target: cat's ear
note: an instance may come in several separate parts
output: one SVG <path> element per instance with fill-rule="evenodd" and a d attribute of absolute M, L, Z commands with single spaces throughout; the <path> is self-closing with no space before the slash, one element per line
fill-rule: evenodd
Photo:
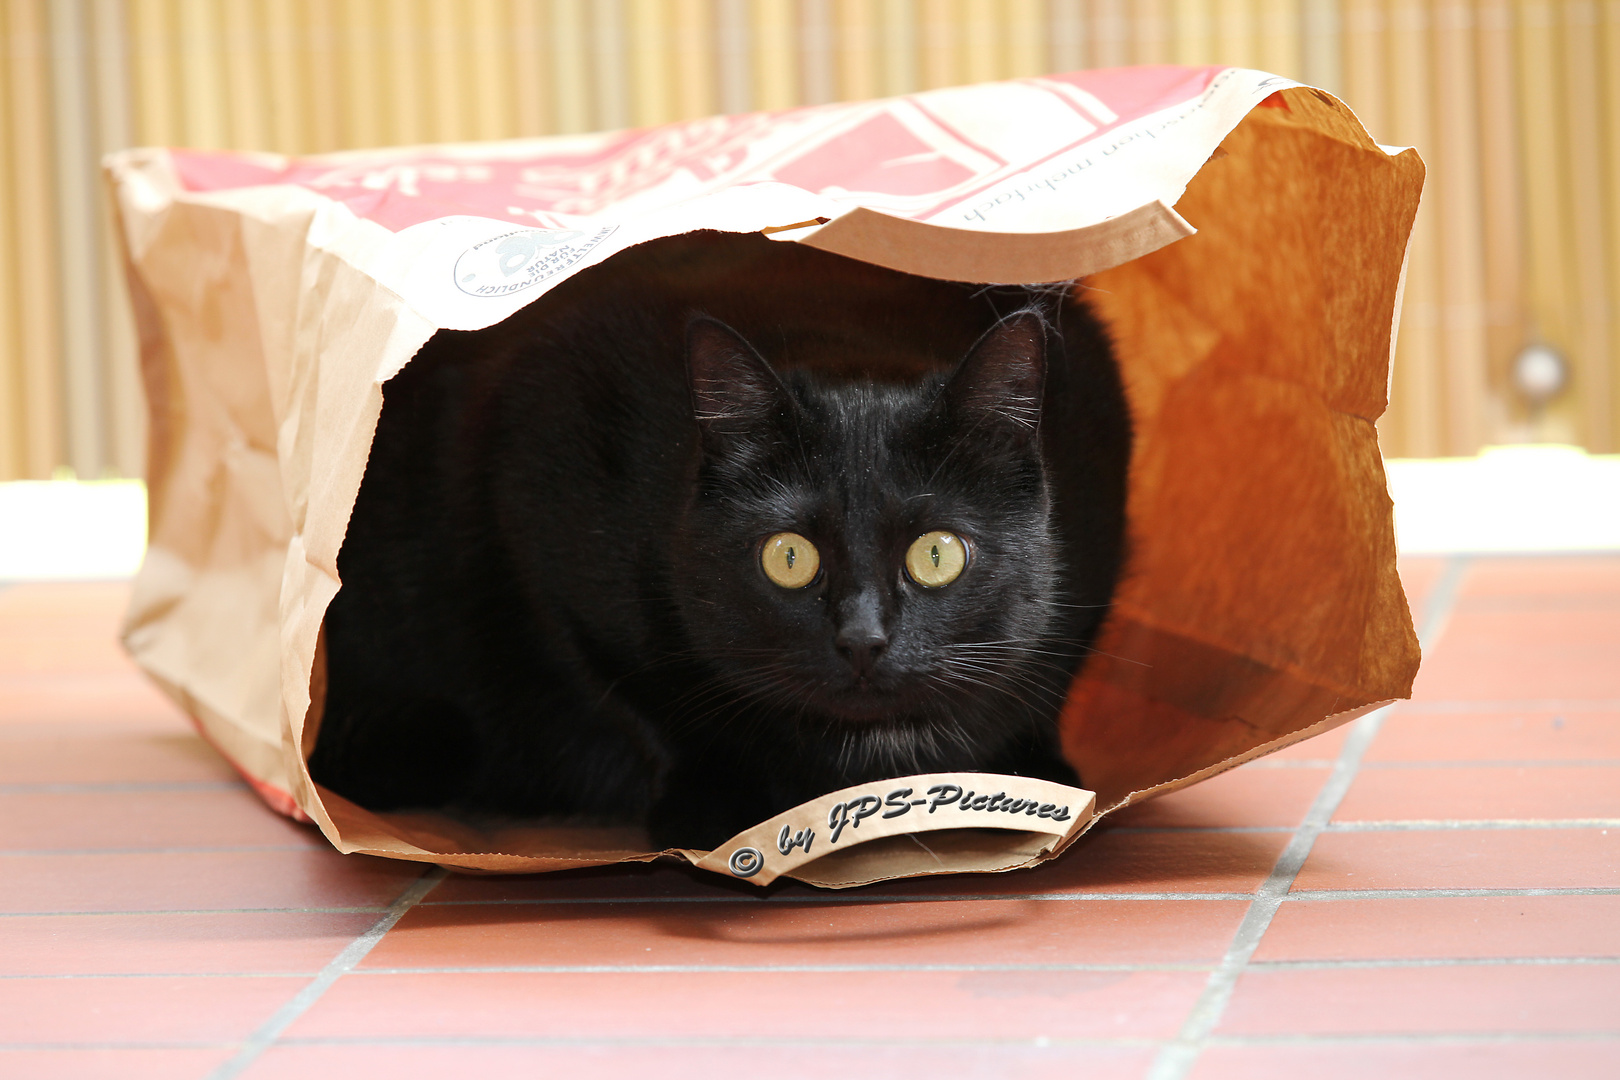
<path fill-rule="evenodd" d="M 968 431 L 1002 430 L 1018 441 L 1033 440 L 1039 421 L 1045 377 L 1046 321 L 1038 311 L 1026 309 L 1007 317 L 983 335 L 953 373 L 943 390 L 945 406 L 957 425 Z"/>
<path fill-rule="evenodd" d="M 785 409 L 791 409 L 791 397 L 773 369 L 743 337 L 724 323 L 704 315 L 693 319 L 687 329 L 687 363 L 695 415 L 707 447 L 715 450 L 757 432 Z"/>

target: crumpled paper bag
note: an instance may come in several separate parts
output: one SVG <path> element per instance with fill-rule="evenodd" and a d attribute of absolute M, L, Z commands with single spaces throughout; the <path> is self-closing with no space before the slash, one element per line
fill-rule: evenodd
<path fill-rule="evenodd" d="M 437 330 L 492 326 L 573 274 L 639 242 L 698 229 L 763 233 L 896 269 L 953 280 L 1034 283 L 1078 278 L 1114 335 L 1136 426 L 1128 511 L 1131 555 L 1111 616 L 1062 714 L 1064 747 L 1105 813 L 1329 729 L 1410 691 L 1419 651 L 1396 570 L 1392 517 L 1373 423 L 1385 408 L 1405 253 L 1425 171 L 1415 152 L 1377 146 L 1343 103 L 1283 78 L 1244 69 L 1152 67 L 1083 72 L 596 135 L 346 153 L 300 159 L 254 154 L 135 149 L 109 157 L 150 409 L 150 543 L 123 634 L 131 653 L 276 810 L 315 822 L 337 848 L 487 871 L 533 871 L 656 858 L 637 830 L 519 824 L 483 829 L 436 814 L 373 814 L 313 784 L 305 767 L 322 700 L 321 617 L 340 586 L 336 563 L 388 381 Z M 1089 812 L 1062 834 L 981 829 L 932 834 L 927 855 L 893 837 L 792 867 L 791 877 L 832 886 L 918 873 L 1006 869 L 1050 858 L 1097 820 Z"/>

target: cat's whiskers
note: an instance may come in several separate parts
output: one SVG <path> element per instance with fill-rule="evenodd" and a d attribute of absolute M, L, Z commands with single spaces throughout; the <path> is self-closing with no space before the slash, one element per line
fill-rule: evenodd
<path fill-rule="evenodd" d="M 1069 681 L 1073 675 L 1068 665 L 1034 659 L 1016 667 L 1000 664 L 989 664 L 980 657 L 953 657 L 955 671 L 946 673 L 941 680 L 946 686 L 976 685 L 984 688 L 986 683 L 975 675 L 967 675 L 963 668 L 999 681 L 989 689 L 1000 693 L 1002 699 L 1011 699 L 1021 706 L 1011 719 L 1039 740 L 1045 732 L 1042 717 L 1060 712 L 1069 694 Z M 1008 682 L 1021 688 L 1042 703 L 1042 709 L 1032 709 L 1022 695 L 1010 690 L 999 682 Z"/>
<path fill-rule="evenodd" d="M 1043 606 L 1082 610 L 1107 609 L 1113 606 L 1112 602 L 1097 604 L 1078 604 L 1038 597 L 1026 597 L 1025 602 Z"/>
<path fill-rule="evenodd" d="M 989 642 L 960 642 L 948 644 L 947 648 L 983 648 L 987 646 L 1006 645 L 1018 642 L 1053 641 L 1051 638 L 1018 638 Z M 1154 666 L 1146 662 L 1125 657 L 1099 649 L 1089 645 L 1077 646 L 1085 655 L 1101 655 L 1124 662 L 1146 667 Z M 1028 649 L 1030 653 L 1061 656 L 1061 652 L 1052 650 Z"/>
<path fill-rule="evenodd" d="M 1069 655 L 1061 650 L 1020 647 L 1016 653 L 1009 652 L 1001 655 L 1012 658 L 1049 656 L 1067 660 Z M 1085 655 L 1103 655 L 1123 662 L 1151 668 L 1149 663 L 1107 652 L 1088 645 L 1077 645 L 1070 648 L 1076 648 Z M 951 644 L 946 648 L 957 649 L 974 649 L 981 650 L 991 655 L 998 655 L 994 649 L 988 647 L 1005 644 L 1000 642 L 983 643 L 964 642 Z M 1013 639 L 1034 641 L 1052 639 Z"/>
<path fill-rule="evenodd" d="M 1038 679 L 1033 672 L 971 658 L 955 657 L 943 657 L 935 674 L 948 683 L 974 686 L 1009 697 L 1029 711 L 1037 707 L 1023 694 L 1027 693 L 1038 699 L 1044 699 L 1043 705 L 1049 708 L 1060 702 L 1063 696 L 1063 690 Z"/>
<path fill-rule="evenodd" d="M 656 657 L 617 677 L 609 683 L 593 708 L 599 710 L 622 682 L 655 670 L 662 666 L 672 666 L 684 660 L 703 659 L 711 657 L 723 657 L 739 659 L 750 659 L 762 656 L 781 656 L 781 649 L 723 646 L 706 650 L 691 648 L 675 650 Z M 684 696 L 673 703 L 678 706 L 685 697 L 711 682 L 723 680 L 724 676 L 717 675 L 702 681 Z"/>
<path fill-rule="evenodd" d="M 892 775 L 931 771 L 983 753 L 989 738 L 1004 739 L 1012 726 L 1042 733 L 1040 718 L 1061 706 L 1076 649 L 1049 648 L 1059 642 L 1050 636 L 1018 636 L 938 645 L 933 669 L 919 673 L 924 696 L 910 707 L 911 719 L 903 722 L 806 728 L 803 721 L 828 683 L 804 678 L 812 658 L 785 654 L 781 649 L 732 644 L 680 649 L 642 665 L 622 679 L 647 673 L 675 659 L 734 660 L 740 668 L 711 674 L 688 686 L 671 704 L 669 733 L 676 738 L 698 727 L 707 728 L 710 738 L 725 736 L 733 753 L 745 760 L 754 752 L 769 754 L 771 739 L 788 736 L 835 751 L 829 764 L 847 781 L 877 773 Z M 962 694 L 968 693 L 981 704 L 963 715 Z M 775 717 L 775 723 L 762 723 L 761 711 Z M 830 734 L 836 739 L 835 747 L 824 742 Z M 975 735 L 963 725 L 971 719 Z"/>
<path fill-rule="evenodd" d="M 703 680 L 673 703 L 672 718 L 677 730 L 687 730 L 717 715 L 721 710 L 717 708 L 700 713 L 694 712 L 718 698 L 731 698 L 732 715 L 725 719 L 722 728 L 751 708 L 772 708 L 806 704 L 808 697 L 800 680 L 791 678 L 795 669 L 787 663 L 779 662 L 740 673 L 716 673 Z M 747 650 L 750 654 L 781 655 L 777 650 Z"/>
<path fill-rule="evenodd" d="M 1148 668 L 1154 667 L 1151 663 L 1122 656 L 1092 647 L 1086 646 L 1083 651 L 1088 655 L 1098 655 L 1105 656 L 1118 661 Z"/>
<path fill-rule="evenodd" d="M 1031 706 L 1016 689 L 993 680 L 966 673 L 959 669 L 947 668 L 939 673 L 945 681 L 974 686 L 996 693 L 1006 695 L 1027 708 Z"/>
<path fill-rule="evenodd" d="M 1038 675 L 1051 677 L 1066 683 L 1072 674 L 1073 664 L 1072 654 L 1057 650 L 1026 648 L 997 647 L 942 651 L 938 663 L 958 665 L 974 665 L 987 673 L 1011 679 L 1025 678 Z"/>

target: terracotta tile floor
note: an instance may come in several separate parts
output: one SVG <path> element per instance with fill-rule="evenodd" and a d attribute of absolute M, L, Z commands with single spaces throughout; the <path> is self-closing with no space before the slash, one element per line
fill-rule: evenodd
<path fill-rule="evenodd" d="M 111 644 L 127 588 L 114 584 L 0 587 L 0 1077 L 386 1077 L 547 1075 L 847 1077 L 858 1074 L 1111 1078 L 1620 1077 L 1620 558 L 1412 559 L 1402 566 L 1429 653 L 1414 702 L 1129 813 L 1056 863 L 1022 874 L 900 882 L 835 895 L 788 883 L 762 894 L 673 866 L 521 878 L 460 877 L 329 851 L 316 833 L 271 815 Z"/>

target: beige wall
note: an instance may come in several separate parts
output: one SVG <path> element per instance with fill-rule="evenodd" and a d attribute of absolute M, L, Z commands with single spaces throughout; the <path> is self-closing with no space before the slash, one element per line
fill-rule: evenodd
<path fill-rule="evenodd" d="M 1251 65 L 1309 81 L 1344 97 L 1382 142 L 1419 146 L 1432 172 L 1410 259 L 1391 410 L 1381 427 L 1389 454 L 1466 454 L 1486 442 L 1555 439 L 1612 452 L 1620 438 L 1620 0 L 1421 2 L 1413 0 L 134 0 L 0 0 L 0 479 L 50 475 L 66 465 L 82 476 L 139 474 L 142 451 L 139 394 L 95 163 L 106 150 L 149 143 L 305 152 L 422 141 L 484 139 L 653 123 L 717 112 L 780 107 L 1081 67 L 1164 62 Z M 1574 366 L 1570 390 L 1532 415 L 1510 387 L 1507 365 L 1526 343 L 1552 344 Z"/>

